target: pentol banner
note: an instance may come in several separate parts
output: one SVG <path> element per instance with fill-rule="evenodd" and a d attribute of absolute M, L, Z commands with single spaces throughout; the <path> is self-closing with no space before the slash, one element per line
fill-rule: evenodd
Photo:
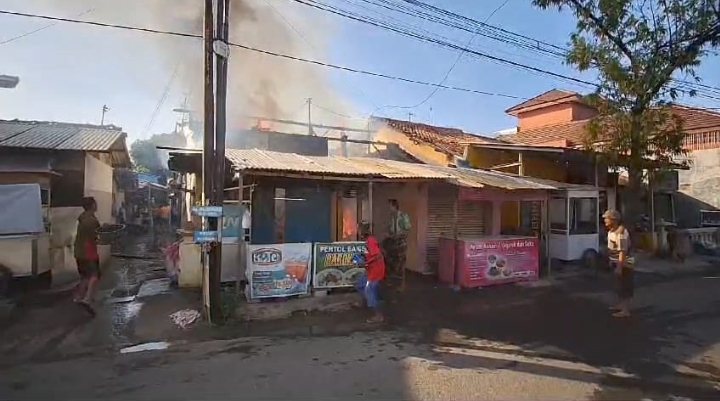
<path fill-rule="evenodd" d="M 336 242 L 332 243 L 318 243 L 314 244 L 313 283 L 314 288 L 319 289 L 328 289 L 354 286 L 359 275 L 364 273 L 365 269 L 359 265 L 363 258 L 366 251 L 366 247 L 364 242 Z"/>

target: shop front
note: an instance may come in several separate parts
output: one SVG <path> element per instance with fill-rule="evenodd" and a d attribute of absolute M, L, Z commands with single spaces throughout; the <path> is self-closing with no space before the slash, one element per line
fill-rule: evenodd
<path fill-rule="evenodd" d="M 460 186 L 457 191 L 457 197 L 453 203 L 453 215 L 449 233 L 442 234 L 438 239 L 438 277 L 440 282 L 465 288 L 470 288 L 516 282 L 537 280 L 540 274 L 541 254 L 542 210 L 547 198 L 547 191 L 542 189 L 530 190 L 504 190 L 497 188 L 484 188 Z M 535 225 L 538 231 L 524 230 L 522 226 L 508 227 L 503 225 L 503 205 L 508 202 L 529 205 L 526 220 Z"/>

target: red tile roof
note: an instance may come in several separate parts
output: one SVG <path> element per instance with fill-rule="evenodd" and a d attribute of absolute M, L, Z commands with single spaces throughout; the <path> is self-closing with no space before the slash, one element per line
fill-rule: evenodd
<path fill-rule="evenodd" d="M 585 129 L 585 125 L 590 120 L 575 121 L 555 124 L 523 130 L 513 135 L 503 135 L 502 140 L 512 143 L 530 145 L 539 145 L 561 140 L 567 140 L 569 146 L 582 146 L 587 138 Z M 720 113 L 709 110 L 686 106 L 678 105 L 673 105 L 672 107 L 676 115 L 683 119 L 684 123 L 684 130 L 689 133 L 709 131 L 720 131 Z"/>
<path fill-rule="evenodd" d="M 517 105 L 513 106 L 505 111 L 507 113 L 512 115 L 521 110 L 547 103 L 565 101 L 582 101 L 582 96 L 575 92 L 557 89 L 552 89 Z"/>
<path fill-rule="evenodd" d="M 426 144 L 432 146 L 437 150 L 450 155 L 462 156 L 464 152 L 465 144 L 470 143 L 503 143 L 496 139 L 468 133 L 456 128 L 441 127 L 406 121 L 383 118 L 378 119 L 394 130 L 403 134 L 413 141 Z"/>

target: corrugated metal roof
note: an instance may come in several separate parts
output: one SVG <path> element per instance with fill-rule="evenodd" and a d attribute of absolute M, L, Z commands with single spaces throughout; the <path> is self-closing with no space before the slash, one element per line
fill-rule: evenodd
<path fill-rule="evenodd" d="M 120 139 L 125 135 L 122 131 L 114 127 L 105 127 L 63 123 L 20 121 L 0 121 L 0 147 L 7 147 L 64 150 L 97 151 L 108 151 Z"/>
<path fill-rule="evenodd" d="M 381 177 L 395 179 L 440 179 L 457 185 L 475 188 L 492 187 L 510 190 L 549 190 L 572 189 L 592 189 L 592 187 L 582 186 L 529 177 L 522 177 L 507 173 L 478 169 L 445 167 L 365 157 L 344 158 L 340 157 L 315 157 L 253 149 L 226 149 L 226 158 L 238 169 L 249 171 L 289 172 L 330 175 L 334 176 Z"/>
<path fill-rule="evenodd" d="M 349 158 L 330 156 L 326 157 L 312 156 L 305 156 L 292 153 L 284 153 L 252 149 L 226 149 L 226 158 L 239 170 L 287 172 L 319 174 L 342 176 L 355 176 L 359 177 L 368 176 L 391 178 L 414 178 L 439 179 L 448 178 L 447 174 L 440 173 L 427 168 L 429 166 L 370 158 Z"/>

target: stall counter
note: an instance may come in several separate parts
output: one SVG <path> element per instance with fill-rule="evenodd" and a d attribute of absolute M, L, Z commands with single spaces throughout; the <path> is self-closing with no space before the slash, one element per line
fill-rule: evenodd
<path fill-rule="evenodd" d="M 537 280 L 539 271 L 539 241 L 537 237 L 514 236 L 501 236 L 463 237 L 454 238 L 441 237 L 439 245 L 440 256 L 438 272 L 440 282 L 458 285 L 464 288 L 471 288 L 508 283 Z"/>

